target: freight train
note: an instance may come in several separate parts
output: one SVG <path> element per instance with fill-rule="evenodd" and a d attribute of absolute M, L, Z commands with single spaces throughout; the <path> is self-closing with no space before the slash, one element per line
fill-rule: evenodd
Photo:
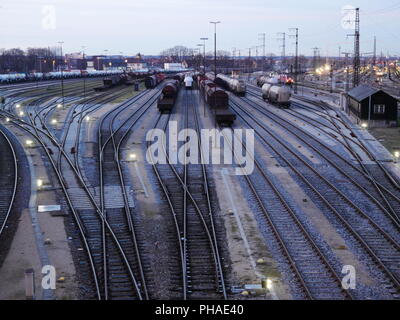
<path fill-rule="evenodd" d="M 175 103 L 178 93 L 180 86 L 180 82 L 177 80 L 169 80 L 165 85 L 162 90 L 162 92 L 158 100 L 157 105 L 158 109 L 161 113 L 166 112 L 171 112 Z"/>
<path fill-rule="evenodd" d="M 277 83 L 281 84 L 292 85 L 294 81 L 292 78 L 284 74 L 277 74 L 271 73 L 268 75 L 262 75 L 257 78 L 257 82 L 256 80 L 258 86 L 261 87 L 266 83 L 270 82 L 272 78 L 273 79 L 276 79 Z"/>
<path fill-rule="evenodd" d="M 143 74 L 141 77 L 139 74 L 127 73 L 120 73 L 122 74 L 108 76 L 103 79 L 103 86 L 94 88 L 95 91 L 104 91 L 109 89 L 123 84 L 128 85 L 132 85 L 143 79 Z"/>
<path fill-rule="evenodd" d="M 165 79 L 165 75 L 161 73 L 157 73 L 157 74 L 146 77 L 144 83 L 145 81 L 145 86 L 147 89 L 151 89 L 154 88 Z"/>
<path fill-rule="evenodd" d="M 224 126 L 231 126 L 236 119 L 236 114 L 232 113 L 229 107 L 229 96 L 227 92 L 221 88 L 217 86 L 217 84 L 212 81 L 214 79 L 213 74 L 208 74 L 204 76 L 199 75 L 197 78 L 199 83 L 199 87 L 205 101 L 207 103 L 214 114 L 215 120 L 219 125 Z"/>
<path fill-rule="evenodd" d="M 123 72 L 119 70 L 115 71 L 103 71 L 93 70 L 89 71 L 79 70 L 73 70 L 60 72 L 62 71 L 43 73 L 18 73 L 4 74 L 0 74 L 0 84 L 7 84 L 27 82 L 32 81 L 53 80 L 66 79 L 70 79 L 86 77 L 101 77 L 120 74 Z"/>
<path fill-rule="evenodd" d="M 244 96 L 246 93 L 246 85 L 244 81 L 242 80 L 237 79 L 221 74 L 217 74 L 216 78 L 214 79 L 215 83 L 224 88 L 238 95 Z"/>

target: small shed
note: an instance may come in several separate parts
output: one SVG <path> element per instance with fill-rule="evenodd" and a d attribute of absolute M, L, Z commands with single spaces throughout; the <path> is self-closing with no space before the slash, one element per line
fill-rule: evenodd
<path fill-rule="evenodd" d="M 384 91 L 383 90 L 366 85 L 361 85 L 354 88 L 348 92 L 348 106 L 350 113 L 358 119 L 358 121 L 370 121 L 371 126 L 398 126 L 398 100 L 394 97 Z"/>

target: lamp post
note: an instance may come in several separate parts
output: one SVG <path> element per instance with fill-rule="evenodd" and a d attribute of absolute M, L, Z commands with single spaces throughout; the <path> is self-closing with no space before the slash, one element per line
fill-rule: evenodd
<path fill-rule="evenodd" d="M 86 74 L 83 74 L 83 83 L 84 95 L 84 99 L 86 96 Z M 83 52 L 82 50 L 83 63 L 84 65 L 86 64 L 85 57 L 85 48 L 87 47 L 83 46 L 82 47 Z M 82 66 L 83 68 L 83 65 Z"/>
<path fill-rule="evenodd" d="M 106 49 L 104 50 L 105 54 L 105 59 L 103 60 L 105 60 L 103 64 L 105 68 L 105 65 L 107 57 L 108 49 Z"/>
<path fill-rule="evenodd" d="M 206 65 L 205 67 L 206 59 L 206 53 L 205 49 L 206 45 L 206 41 L 209 39 L 207 37 L 203 37 L 199 39 L 203 41 L 203 59 L 204 73 L 206 70 Z"/>
<path fill-rule="evenodd" d="M 197 45 L 199 48 L 196 49 L 200 51 L 199 52 L 200 58 L 201 56 L 201 51 L 200 47 L 201 47 L 205 46 L 202 44 L 197 44 Z M 201 59 L 199 59 L 199 71 L 200 69 Z"/>
<path fill-rule="evenodd" d="M 60 67 L 61 69 L 61 81 L 62 97 L 62 104 L 64 108 L 64 88 L 63 73 L 64 63 L 63 50 L 62 46 L 64 42 L 62 41 L 57 42 L 60 44 L 61 52 L 61 56 L 62 62 Z"/>
<path fill-rule="evenodd" d="M 217 24 L 222 23 L 219 21 L 210 21 L 211 24 L 214 24 L 214 75 L 215 79 L 217 75 L 216 60 L 217 62 L 216 53 L 216 40 L 217 42 L 216 28 Z M 216 111 L 214 107 L 214 112 L 215 128 L 216 130 L 217 126 L 216 117 Z M 215 134 L 214 144 L 215 148 L 217 145 L 216 136 L 217 138 L 216 131 L 215 129 Z M 216 94 L 214 94 L 215 100 L 216 98 Z M 214 89 L 216 92 L 216 87 Z M 216 105 L 216 100 L 215 103 Z"/>
<path fill-rule="evenodd" d="M 216 28 L 217 24 L 222 23 L 219 21 L 210 21 L 211 24 L 214 24 L 214 74 L 215 78 L 217 74 L 216 62 L 217 58 L 216 47 L 217 36 L 216 32 Z"/>

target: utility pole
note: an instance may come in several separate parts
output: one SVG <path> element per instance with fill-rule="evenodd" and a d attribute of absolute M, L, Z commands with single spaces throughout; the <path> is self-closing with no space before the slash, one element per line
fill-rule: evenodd
<path fill-rule="evenodd" d="M 241 68 L 241 51 L 239 48 L 238 53 L 238 57 L 239 61 L 238 62 L 238 66 L 240 70 L 240 73 L 242 71 Z"/>
<path fill-rule="evenodd" d="M 215 78 L 217 74 L 217 69 L 216 65 L 217 57 L 216 45 L 217 39 L 216 28 L 217 24 L 222 23 L 219 21 L 210 21 L 211 24 L 214 24 L 214 74 Z"/>
<path fill-rule="evenodd" d="M 83 74 L 83 83 L 84 95 L 84 99 L 86 96 L 86 74 Z M 86 65 L 85 56 L 85 48 L 87 47 L 83 46 L 82 47 L 83 64 Z M 82 66 L 83 68 L 83 65 Z"/>
<path fill-rule="evenodd" d="M 355 8 L 357 9 L 352 9 L 350 10 L 355 10 L 355 19 L 354 21 L 355 25 L 354 34 L 349 36 L 354 36 L 354 48 L 353 69 L 353 87 L 357 87 L 359 85 L 360 79 L 360 23 L 359 8 Z"/>
<path fill-rule="evenodd" d="M 217 61 L 217 52 L 216 48 L 217 44 L 217 35 L 216 30 L 217 24 L 222 23 L 219 21 L 212 21 L 209 23 L 214 24 L 214 76 L 215 78 L 213 79 L 216 79 L 217 73 L 217 69 L 216 65 Z M 214 126 L 215 124 L 215 130 L 217 127 L 216 116 L 215 112 L 217 111 L 215 109 L 214 112 L 214 117 L 215 121 Z M 216 130 L 215 133 L 215 137 L 214 141 L 215 146 L 217 145 L 216 136 Z M 216 87 L 215 86 L 214 91 L 216 91 Z M 215 100 L 216 99 L 216 95 L 213 96 L 215 96 Z M 214 101 L 216 102 L 216 100 Z"/>
<path fill-rule="evenodd" d="M 298 37 L 298 28 L 291 28 L 290 31 L 294 31 L 295 33 L 294 35 L 290 35 L 290 37 L 295 37 L 295 43 L 296 47 L 295 52 L 295 73 L 294 71 L 295 76 L 294 89 L 294 93 L 297 94 L 297 90 L 298 74 Z"/>
<path fill-rule="evenodd" d="M 105 58 L 103 63 L 104 69 L 105 72 L 106 70 L 106 64 L 108 53 L 108 49 L 106 49 L 104 50 L 105 54 Z"/>
<path fill-rule="evenodd" d="M 345 89 L 346 95 L 349 90 L 349 81 L 350 81 L 349 77 L 349 73 L 348 58 L 350 55 L 351 54 L 347 52 L 343 52 L 341 53 L 345 55 L 345 60 L 346 76 L 346 84 Z"/>
<path fill-rule="evenodd" d="M 355 31 L 355 45 L 354 54 L 355 52 L 354 60 L 353 64 L 354 62 L 353 86 L 355 87 L 359 85 L 360 79 L 360 25 L 359 8 L 356 8 L 356 12 Z"/>
<path fill-rule="evenodd" d="M 278 33 L 279 38 L 277 38 L 277 40 L 282 42 L 283 43 L 279 46 L 282 48 L 282 65 L 285 60 L 286 52 L 286 33 L 284 32 L 282 33 Z"/>
<path fill-rule="evenodd" d="M 373 53 L 374 51 L 373 56 L 373 66 L 377 65 L 376 64 L 376 36 L 374 36 L 374 48 Z"/>
<path fill-rule="evenodd" d="M 318 47 L 314 47 L 313 49 L 312 47 L 313 53 L 313 66 L 315 72 L 317 68 L 317 58 L 319 49 Z"/>
<path fill-rule="evenodd" d="M 64 86 L 63 75 L 64 63 L 63 50 L 62 46 L 64 42 L 62 41 L 57 42 L 60 44 L 61 52 L 61 56 L 62 62 L 60 67 L 61 69 L 61 82 L 62 98 L 62 106 L 64 109 Z"/>
<path fill-rule="evenodd" d="M 261 40 L 262 40 L 263 51 L 262 64 L 262 71 L 265 71 L 265 67 L 266 53 L 266 33 L 261 33 L 258 35 L 262 37 L 258 39 Z"/>
<path fill-rule="evenodd" d="M 235 67 L 235 60 L 236 52 L 236 48 L 232 48 L 233 58 L 233 70 Z"/>
<path fill-rule="evenodd" d="M 247 72 L 250 72 L 251 64 L 251 48 L 248 48 L 249 55 L 248 56 L 248 62 L 247 66 L 248 64 L 248 68 Z"/>

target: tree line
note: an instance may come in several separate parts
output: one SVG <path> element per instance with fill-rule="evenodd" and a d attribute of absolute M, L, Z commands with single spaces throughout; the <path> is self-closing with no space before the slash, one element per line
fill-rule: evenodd
<path fill-rule="evenodd" d="M 8 73 L 15 72 L 20 73 L 41 72 L 45 73 L 50 71 L 57 70 L 61 60 L 62 59 L 58 52 L 57 48 L 27 48 L 25 51 L 19 48 L 12 48 L 10 49 L 0 49 L 0 73 Z"/>

